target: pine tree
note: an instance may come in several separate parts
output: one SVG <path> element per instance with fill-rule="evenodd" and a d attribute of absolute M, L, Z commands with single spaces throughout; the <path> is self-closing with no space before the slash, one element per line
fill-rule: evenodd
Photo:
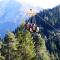
<path fill-rule="evenodd" d="M 1 38 L 0 40 L 0 60 L 5 60 L 5 58 L 2 54 L 2 47 L 3 43 Z"/>
<path fill-rule="evenodd" d="M 41 36 L 40 34 L 36 33 L 34 34 L 33 35 L 33 39 L 35 43 L 36 55 L 36 60 L 49 60 L 47 59 L 51 60 L 50 59 L 47 49 L 46 51 L 45 41 Z"/>
<path fill-rule="evenodd" d="M 14 60 L 15 57 L 16 59 L 16 55 L 17 45 L 17 39 L 16 39 L 14 34 L 11 32 L 10 32 L 5 36 L 3 48 L 4 52 L 5 60 Z"/>
<path fill-rule="evenodd" d="M 19 42 L 18 51 L 19 58 L 21 58 L 21 60 L 35 60 L 35 57 L 37 56 L 35 56 L 34 43 L 31 36 L 30 32 L 26 31 L 27 32 L 23 32 L 23 26 L 21 25 L 19 30 L 18 30 L 16 34 L 17 40 Z"/>

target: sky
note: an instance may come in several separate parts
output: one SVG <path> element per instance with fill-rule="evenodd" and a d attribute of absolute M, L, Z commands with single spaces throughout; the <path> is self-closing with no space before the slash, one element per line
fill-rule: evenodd
<path fill-rule="evenodd" d="M 16 0 L 19 2 L 23 4 L 27 4 L 35 6 L 38 6 L 45 9 L 50 8 L 52 8 L 60 4 L 60 0 Z"/>

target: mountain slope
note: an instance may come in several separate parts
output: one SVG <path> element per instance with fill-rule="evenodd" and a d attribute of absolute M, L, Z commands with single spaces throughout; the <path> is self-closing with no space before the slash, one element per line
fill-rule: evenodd
<path fill-rule="evenodd" d="M 39 13 L 35 16 L 36 20 L 35 18 L 36 23 L 38 26 L 43 28 L 44 29 L 40 29 L 40 33 L 42 37 L 44 37 L 46 41 L 45 40 L 46 48 L 49 52 L 51 55 L 52 56 L 53 56 L 52 60 L 59 60 L 60 58 L 60 5 L 58 6 L 57 6 L 52 9 L 43 10 L 43 11 Z M 30 22 L 33 23 L 31 18 Z M 39 16 L 40 16 L 40 17 L 39 18 Z M 47 23 L 46 24 L 46 22 L 47 22 Z"/>
<path fill-rule="evenodd" d="M 39 27 L 43 27 L 43 28 L 42 32 L 46 35 L 48 36 L 50 32 L 51 31 L 58 32 L 60 29 L 60 5 L 56 7 L 55 7 L 52 9 L 48 9 L 44 10 L 36 15 L 35 17 L 36 19 L 35 18 L 36 23 Z M 30 20 L 31 22 L 32 24 L 32 20 Z M 39 18 L 39 16 L 40 16 L 40 17 Z M 33 18 L 33 17 L 32 16 L 32 18 Z"/>

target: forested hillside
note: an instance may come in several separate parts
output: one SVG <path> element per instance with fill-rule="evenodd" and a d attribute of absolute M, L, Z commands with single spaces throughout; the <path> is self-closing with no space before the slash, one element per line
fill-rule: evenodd
<path fill-rule="evenodd" d="M 35 20 L 36 20 L 36 23 L 39 27 L 43 27 L 45 32 L 47 32 L 45 30 L 49 30 L 50 31 L 50 30 L 53 30 L 54 31 L 56 28 L 57 30 L 60 30 L 60 5 L 52 9 L 46 9 L 39 13 L 35 16 L 36 19 Z M 32 20 L 29 21 L 32 23 Z M 55 27 L 53 28 L 53 27 Z M 55 29 L 54 29 L 55 28 Z"/>
<path fill-rule="evenodd" d="M 36 20 L 35 18 L 37 26 L 39 26 L 40 30 L 39 33 L 33 32 L 35 33 L 31 33 L 30 31 L 27 31 L 29 30 L 23 31 L 24 29 L 24 24 L 22 24 L 13 32 L 9 32 L 5 35 L 4 39 L 0 39 L 0 60 L 60 60 L 60 33 L 58 32 L 60 28 L 60 19 L 59 21 L 60 17 L 60 6 L 58 6 L 52 9 L 44 10 L 36 15 L 35 14 Z M 31 16 L 30 23 L 32 23 L 32 18 Z M 44 20 L 41 19 L 42 17 L 43 19 Z M 58 31 L 55 30 L 56 28 L 57 30 Z M 47 24 L 46 22 L 47 20 Z"/>
<path fill-rule="evenodd" d="M 46 43 L 46 47 L 50 54 L 54 55 L 54 58 L 55 56 L 54 60 L 58 60 L 60 59 L 55 59 L 56 58 L 60 57 L 60 5 L 52 9 L 48 9 L 44 10 L 43 11 L 39 13 L 34 17 L 36 17 L 35 21 L 36 19 L 36 24 L 41 28 L 42 27 L 44 29 L 40 29 L 41 35 L 46 37 L 44 38 L 47 38 L 46 41 L 47 39 Z M 30 22 L 32 23 L 32 19 Z"/>

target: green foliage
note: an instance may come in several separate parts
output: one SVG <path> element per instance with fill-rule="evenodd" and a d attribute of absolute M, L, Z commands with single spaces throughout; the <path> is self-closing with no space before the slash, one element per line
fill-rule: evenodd
<path fill-rule="evenodd" d="M 22 60 L 34 60 L 35 58 L 35 56 L 34 45 L 30 32 L 26 31 L 28 32 L 22 33 L 24 32 L 18 32 L 17 35 L 17 40 L 19 43 L 18 49 L 20 52 L 20 56 Z"/>
<path fill-rule="evenodd" d="M 5 60 L 5 58 L 2 54 L 2 45 L 3 43 L 0 38 L 0 60 Z"/>
<path fill-rule="evenodd" d="M 60 58 L 60 53 L 57 53 L 60 51 L 58 50 L 57 49 L 56 39 L 60 37 L 59 36 L 55 37 L 56 36 L 54 32 L 49 32 L 52 34 L 49 36 L 49 40 L 46 40 L 45 42 L 45 40 L 41 35 L 40 33 L 32 33 L 32 35 L 29 31 L 23 32 L 23 28 L 24 28 L 22 24 L 19 29 L 18 28 L 15 34 L 11 32 L 10 32 L 5 36 L 4 41 L 0 43 L 1 49 L 1 53 L 0 51 L 1 55 L 0 53 L 0 59 L 2 60 L 6 59 L 4 60 L 10 60 L 8 59 L 13 60 L 49 60 L 47 59 L 52 60 L 57 60 L 58 59 L 59 60 L 60 59 L 59 56 Z M 47 51 L 47 47 L 49 45 L 49 48 L 52 49 L 48 52 L 49 49 Z M 47 46 L 45 45 L 47 44 Z"/>
<path fill-rule="evenodd" d="M 50 59 L 47 49 L 46 51 L 45 40 L 39 35 L 41 34 L 35 34 L 33 37 L 33 38 L 35 42 L 36 55 L 36 59 L 39 60 L 49 60 L 47 59 L 51 60 Z"/>
<path fill-rule="evenodd" d="M 6 60 L 10 59 L 9 58 L 9 56 L 11 60 L 14 60 L 15 55 L 16 57 L 16 52 L 15 51 L 17 50 L 17 46 L 16 42 L 17 44 L 17 39 L 16 39 L 14 34 L 10 32 L 6 35 L 4 42 L 3 41 L 4 45 L 3 43 L 3 50 L 4 48 L 3 52 Z"/>

